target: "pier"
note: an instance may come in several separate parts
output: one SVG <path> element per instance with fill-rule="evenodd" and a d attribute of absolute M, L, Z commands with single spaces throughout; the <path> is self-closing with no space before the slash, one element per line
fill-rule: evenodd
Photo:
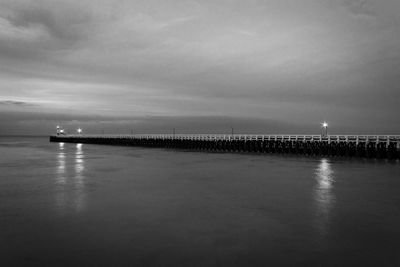
<path fill-rule="evenodd" d="M 140 135 L 89 135 L 77 134 L 75 135 L 54 135 L 50 136 L 50 142 L 58 142 L 92 144 L 130 146 L 175 149 L 199 151 L 232 152 L 264 153 L 287 154 L 315 156 L 344 157 L 378 158 L 383 159 L 400 159 L 400 135 L 329 135 L 325 136 L 317 135 L 233 135 L 194 134 L 192 135 L 186 134 L 174 134 L 170 135 L 164 134 Z"/>

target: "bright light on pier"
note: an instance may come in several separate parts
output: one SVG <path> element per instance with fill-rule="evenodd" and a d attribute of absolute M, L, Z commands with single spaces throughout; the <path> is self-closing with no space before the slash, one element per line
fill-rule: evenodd
<path fill-rule="evenodd" d="M 327 137 L 328 135 L 328 124 L 325 120 L 322 124 L 323 131 L 322 134 L 323 137 Z"/>
<path fill-rule="evenodd" d="M 82 133 L 82 129 L 80 128 L 78 128 L 77 131 L 78 134 L 81 134 Z"/>

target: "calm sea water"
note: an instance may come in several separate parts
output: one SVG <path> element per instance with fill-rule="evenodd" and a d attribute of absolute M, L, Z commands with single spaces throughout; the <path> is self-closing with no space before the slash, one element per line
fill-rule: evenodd
<path fill-rule="evenodd" d="M 102 265 L 125 266 L 252 266 L 280 265 L 331 266 L 400 266 L 400 163 L 380 160 L 310 158 L 289 156 L 191 152 L 140 148 L 74 144 L 49 143 L 48 138 L 0 137 L 0 266 L 97 266 Z"/>

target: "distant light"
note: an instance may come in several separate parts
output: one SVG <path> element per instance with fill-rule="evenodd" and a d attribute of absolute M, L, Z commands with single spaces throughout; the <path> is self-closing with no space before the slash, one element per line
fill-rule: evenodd
<path fill-rule="evenodd" d="M 82 133 L 82 129 L 80 128 L 78 128 L 77 131 L 79 134 Z"/>
<path fill-rule="evenodd" d="M 327 122 L 323 122 L 322 125 L 324 128 L 328 127 L 328 123 Z"/>
<path fill-rule="evenodd" d="M 60 129 L 60 133 L 64 133 L 64 129 Z"/>
<path fill-rule="evenodd" d="M 59 129 L 60 129 L 60 126 L 57 125 L 56 128 Z"/>

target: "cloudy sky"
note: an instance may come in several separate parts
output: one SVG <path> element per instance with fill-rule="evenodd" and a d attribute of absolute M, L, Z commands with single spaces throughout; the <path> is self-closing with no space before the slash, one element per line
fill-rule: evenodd
<path fill-rule="evenodd" d="M 138 132 L 170 132 L 174 126 L 178 132 L 230 132 L 232 126 L 236 132 L 293 133 L 320 133 L 320 121 L 328 120 L 331 133 L 386 133 L 391 134 L 400 133 L 400 1 L 396 0 L 215 0 L 211 1 L 199 0 L 122 1 L 88 0 L 0 0 L 0 134 L 50 133 L 58 123 L 71 130 L 79 126 L 87 132 Z"/>

